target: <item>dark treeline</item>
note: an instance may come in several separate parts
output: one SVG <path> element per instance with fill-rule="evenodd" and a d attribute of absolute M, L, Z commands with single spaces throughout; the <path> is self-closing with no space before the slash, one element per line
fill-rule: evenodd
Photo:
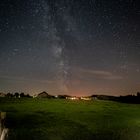
<path fill-rule="evenodd" d="M 5 97 L 12 98 L 22 98 L 25 97 L 30 98 L 32 97 L 28 94 L 23 93 L 25 92 L 17 93 L 19 92 L 12 93 L 8 92 L 10 93 L 7 93 Z"/>
<path fill-rule="evenodd" d="M 87 97 L 89 100 L 89 97 L 92 101 L 92 99 L 95 100 L 105 100 L 116 101 L 124 103 L 131 103 L 140 104 L 140 92 L 136 92 L 138 93 L 135 95 L 118 96 L 100 95 L 92 95 Z M 56 99 L 71 99 L 69 98 L 74 96 L 66 95 L 56 95 L 56 96 L 48 94 L 48 93 L 44 91 L 34 96 L 28 95 L 30 94 L 25 94 L 24 92 L 18 93 L 20 92 L 11 93 L 7 93 L 5 96 L 5 97 L 10 98 L 33 98 L 31 97 L 36 98 L 41 98 Z M 78 97 L 78 99 L 83 99 L 80 97 Z"/>
<path fill-rule="evenodd" d="M 90 97 L 96 98 L 100 100 L 107 100 L 116 101 L 124 103 L 133 103 L 140 104 L 140 92 L 136 92 L 138 93 L 135 95 L 129 95 L 116 97 L 116 96 L 101 95 L 93 95 Z"/>
<path fill-rule="evenodd" d="M 134 95 L 120 96 L 119 99 L 120 102 L 133 103 L 140 104 L 140 92 L 138 92 L 136 96 Z"/>

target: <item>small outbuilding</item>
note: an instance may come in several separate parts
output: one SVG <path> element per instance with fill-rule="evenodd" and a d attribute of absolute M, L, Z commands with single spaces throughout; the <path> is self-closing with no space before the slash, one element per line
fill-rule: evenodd
<path fill-rule="evenodd" d="M 53 97 L 46 92 L 44 91 L 40 93 L 35 97 L 40 98 L 49 98 Z"/>

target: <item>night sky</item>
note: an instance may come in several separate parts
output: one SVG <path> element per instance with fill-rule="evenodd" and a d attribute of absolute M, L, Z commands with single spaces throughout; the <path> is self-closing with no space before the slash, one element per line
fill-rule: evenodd
<path fill-rule="evenodd" d="M 22 92 L 34 94 L 44 91 L 54 95 L 59 94 L 66 94 L 79 96 L 84 95 L 100 94 L 115 95 L 120 95 L 133 94 L 140 90 L 140 8 L 137 0 L 1 0 L 0 3 L 0 92 Z"/>

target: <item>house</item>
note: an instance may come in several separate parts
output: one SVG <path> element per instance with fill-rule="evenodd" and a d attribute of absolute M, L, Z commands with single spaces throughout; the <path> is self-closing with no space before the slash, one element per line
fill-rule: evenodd
<path fill-rule="evenodd" d="M 44 91 L 40 93 L 35 97 L 40 98 L 51 98 L 53 97 L 46 92 Z"/>

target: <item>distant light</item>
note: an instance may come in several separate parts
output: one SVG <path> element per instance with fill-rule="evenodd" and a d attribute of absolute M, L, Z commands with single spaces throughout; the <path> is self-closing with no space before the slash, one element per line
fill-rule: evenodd
<path fill-rule="evenodd" d="M 81 100 L 91 100 L 91 98 L 89 97 L 81 97 Z"/>
<path fill-rule="evenodd" d="M 75 100 L 79 100 L 79 98 L 77 97 L 68 97 L 65 99 Z"/>

